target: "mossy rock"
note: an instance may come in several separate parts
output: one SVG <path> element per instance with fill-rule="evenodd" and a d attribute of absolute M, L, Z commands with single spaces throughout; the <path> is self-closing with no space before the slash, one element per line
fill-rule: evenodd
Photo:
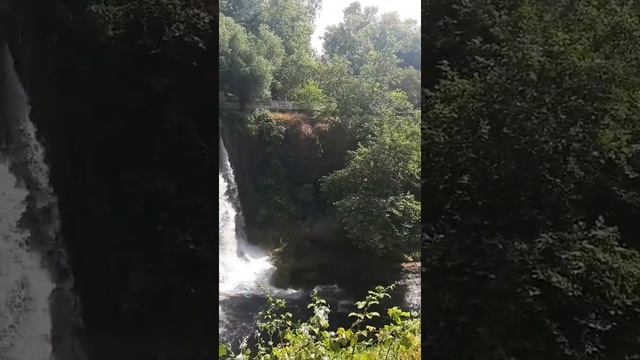
<path fill-rule="evenodd" d="M 271 279 L 271 284 L 278 288 L 288 288 L 291 283 L 291 272 L 288 267 L 283 268 L 285 269 L 279 268 L 272 274 Z"/>

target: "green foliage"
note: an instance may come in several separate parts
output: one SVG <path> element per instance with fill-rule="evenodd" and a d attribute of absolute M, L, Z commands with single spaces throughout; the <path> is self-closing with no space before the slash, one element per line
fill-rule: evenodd
<path fill-rule="evenodd" d="M 293 99 L 297 102 L 303 104 L 306 108 L 313 109 L 311 112 L 312 118 L 317 119 L 322 119 L 335 112 L 335 106 L 336 108 L 335 100 L 326 95 L 315 81 L 308 81 L 294 92 Z"/>
<path fill-rule="evenodd" d="M 268 111 L 258 110 L 257 111 L 249 115 L 247 119 L 247 129 L 250 135 L 259 139 L 270 145 L 275 145 L 279 144 L 283 141 L 285 132 L 286 131 L 285 127 L 274 120 Z M 267 151 L 272 148 L 266 148 Z"/>
<path fill-rule="evenodd" d="M 220 14 L 231 18 L 252 33 L 257 33 L 260 23 L 259 19 L 262 9 L 262 2 L 254 0 L 221 0 L 219 3 L 219 10 Z"/>
<path fill-rule="evenodd" d="M 277 158 L 271 157 L 266 164 L 266 171 L 264 175 L 256 179 L 256 184 L 259 201 L 258 204 L 257 221 L 261 224 L 269 224 L 273 225 L 275 220 L 282 219 L 296 219 L 300 214 L 300 202 L 296 196 L 295 188 L 291 185 L 284 168 L 281 163 Z"/>
<path fill-rule="evenodd" d="M 306 6 L 304 2 L 299 0 L 267 0 L 260 15 L 260 19 L 261 23 L 268 25 L 282 40 L 285 47 L 286 55 L 292 55 L 298 53 L 302 50 L 310 48 L 310 40 L 314 30 L 313 23 L 313 15 Z"/>
<path fill-rule="evenodd" d="M 349 130 L 355 142 L 366 141 L 376 133 L 377 129 L 386 117 L 384 113 L 393 112 L 410 118 L 415 115 L 411 108 L 407 108 L 397 102 L 397 90 L 405 91 L 414 110 L 420 103 L 420 71 L 407 66 L 405 59 L 401 57 L 413 51 L 419 51 L 419 29 L 413 21 L 401 21 L 396 13 L 387 13 L 377 17 L 377 8 L 369 7 L 362 10 L 359 3 L 355 2 L 344 10 L 343 22 L 328 29 L 325 35 L 323 62 L 316 73 L 317 82 L 325 94 L 336 101 L 334 116 L 339 117 Z"/>
<path fill-rule="evenodd" d="M 349 130 L 354 142 L 365 141 L 376 134 L 379 126 L 384 123 L 394 124 L 388 119 L 388 114 L 392 113 L 404 118 L 414 118 L 419 114 L 417 109 L 412 107 L 406 95 L 403 102 L 399 97 L 399 93 L 389 85 L 396 81 L 390 76 L 381 76 L 381 72 L 393 75 L 398 70 L 387 63 L 388 67 L 383 69 L 377 68 L 376 64 L 367 64 L 361 75 L 356 75 L 350 70 L 348 62 L 344 59 L 339 57 L 334 57 L 322 64 L 318 72 L 317 81 L 323 92 L 331 99 L 335 101 L 335 110 L 329 114 L 337 116 L 345 127 Z M 371 56 L 380 59 L 379 55 Z M 391 63 L 397 63 L 393 59 Z"/>
<path fill-rule="evenodd" d="M 348 62 L 344 58 L 336 57 L 332 57 L 320 65 L 315 78 L 321 89 L 328 96 L 336 100 L 336 114 L 340 115 L 343 122 L 348 124 L 350 119 L 356 118 L 369 109 L 370 101 L 376 99 L 368 88 L 357 82 L 357 78 L 351 73 Z"/>
<path fill-rule="evenodd" d="M 276 74 L 276 79 L 274 83 L 274 93 L 278 98 L 287 99 L 294 91 L 311 78 L 318 65 L 317 61 L 309 49 L 291 54 L 285 58 L 282 65 Z"/>
<path fill-rule="evenodd" d="M 350 314 L 355 320 L 348 329 L 341 327 L 331 332 L 328 317 L 330 310 L 325 300 L 321 299 L 314 290 L 309 308 L 314 311 L 308 321 L 293 323 L 291 314 L 284 311 L 286 304 L 284 300 L 268 297 L 269 304 L 267 309 L 259 314 L 257 338 L 257 348 L 254 352 L 246 346 L 246 340 L 242 343 L 238 354 L 233 353 L 227 345 L 219 344 L 219 359 L 275 359 L 288 360 L 299 359 L 303 360 L 323 358 L 332 359 L 354 359 L 358 360 L 389 359 L 420 359 L 420 320 L 396 307 L 387 309 L 387 319 L 392 321 L 378 328 L 366 323 L 370 320 L 381 318 L 380 313 L 370 310 L 385 298 L 395 285 L 385 287 L 379 286 L 369 292 L 365 300 L 356 303 L 359 311 Z"/>
<path fill-rule="evenodd" d="M 447 60 L 431 67 L 424 125 L 425 201 L 423 208 L 429 221 L 425 236 L 426 272 L 423 277 L 428 293 L 429 355 L 433 359 L 469 358 L 494 359 L 629 359 L 638 357 L 640 259 L 636 251 L 638 227 L 632 223 L 639 212 L 638 153 L 637 140 L 640 136 L 639 77 L 640 12 L 635 4 L 619 1 L 508 2 L 492 1 L 432 1 L 428 3 L 429 29 L 426 36 L 433 62 Z"/>
<path fill-rule="evenodd" d="M 420 108 L 421 102 L 421 72 L 412 67 L 408 67 L 401 70 L 400 71 L 397 78 L 391 87 L 396 88 L 403 91 L 408 97 L 408 99 L 416 108 Z"/>
<path fill-rule="evenodd" d="M 258 37 L 258 44 L 261 48 L 260 53 L 264 55 L 271 64 L 274 69 L 279 69 L 282 64 L 284 56 L 284 50 L 281 39 L 271 31 L 267 25 L 262 24 L 259 26 Z"/>
<path fill-rule="evenodd" d="M 420 130 L 417 122 L 404 123 L 400 121 L 393 126 L 389 125 L 380 128 L 379 132 L 369 145 L 359 147 L 355 152 L 345 168 L 335 172 L 324 179 L 323 189 L 333 201 L 342 218 L 345 228 L 356 246 L 381 253 L 394 252 L 408 252 L 414 250 L 419 246 L 420 226 Z"/>
<path fill-rule="evenodd" d="M 270 95 L 279 98 L 287 98 L 293 91 L 310 78 L 316 64 L 310 44 L 313 27 L 315 12 L 320 5 L 318 1 L 284 0 L 270 0 L 265 2 L 251 1 L 241 1 L 235 2 L 225 1 L 220 4 L 221 16 L 232 19 L 249 37 L 256 36 L 260 39 L 250 49 L 264 49 L 258 54 L 270 60 L 271 71 L 267 83 L 261 83 L 259 88 L 268 87 L 271 93 L 264 92 L 265 96 Z M 229 69 L 231 75 L 237 71 L 251 71 L 251 64 L 245 61 L 243 66 Z M 225 46 L 226 42 L 221 37 L 220 44 L 221 49 Z M 255 84 L 249 84 L 248 88 L 253 88 Z M 239 91 L 237 87 L 231 91 Z M 267 31 L 269 35 L 262 35 Z"/>
<path fill-rule="evenodd" d="M 245 28 L 238 24 L 231 18 L 221 15 L 220 19 L 219 34 L 219 69 L 222 88 L 226 88 L 239 96 L 241 104 L 254 98 L 267 98 L 270 94 L 270 87 L 273 80 L 273 73 L 282 60 L 283 52 L 280 41 L 265 25 L 260 27 L 258 36 L 248 33 Z"/>
<path fill-rule="evenodd" d="M 361 78 L 368 82 L 378 84 L 385 89 L 391 89 L 391 85 L 398 81 L 400 77 L 401 69 L 399 66 L 400 60 L 392 53 L 388 51 L 384 52 L 376 52 L 372 51 L 366 55 L 364 64 L 362 66 L 359 74 Z"/>
<path fill-rule="evenodd" d="M 293 91 L 309 79 L 316 64 L 310 44 L 311 36 L 314 30 L 313 26 L 316 3 L 297 0 L 268 0 L 265 4 L 260 17 L 261 22 L 268 25 L 282 40 L 286 56 L 282 64 L 275 76 L 274 93 L 278 98 L 287 99 Z"/>
<path fill-rule="evenodd" d="M 480 235 L 452 235 L 433 240 L 425 259 L 426 272 L 422 280 L 429 291 L 429 311 L 434 311 L 428 325 L 432 336 L 430 340 L 430 355 L 438 359 L 478 357 L 484 359 L 502 359 L 506 356 L 519 358 L 580 359 L 630 359 L 638 355 L 640 288 L 640 253 L 620 246 L 618 235 L 614 229 L 598 225 L 589 229 L 582 225 L 566 232 L 546 233 L 532 240 L 510 239 Z"/>
<path fill-rule="evenodd" d="M 256 219 L 259 224 L 273 224 L 277 219 L 297 218 L 300 213 L 299 204 L 281 161 L 278 156 L 278 149 L 284 141 L 287 128 L 283 125 L 274 120 L 269 112 L 258 110 L 247 117 L 247 124 L 246 128 L 249 136 L 256 142 L 263 152 L 261 161 L 262 173 L 256 176 L 254 183 L 256 187 L 256 194 L 257 200 L 255 204 L 257 208 Z"/>
<path fill-rule="evenodd" d="M 420 53 L 420 33 L 419 28 L 414 20 L 401 21 L 397 13 L 386 13 L 378 17 L 376 7 L 367 7 L 363 10 L 358 2 L 354 2 L 344 10 L 344 21 L 337 25 L 330 26 L 325 33 L 323 46 L 326 56 L 341 56 L 348 60 L 354 72 L 358 74 L 367 61 L 366 58 L 372 53 L 386 53 L 385 59 L 400 56 L 405 56 L 412 52 Z"/>
<path fill-rule="evenodd" d="M 520 229 L 526 233 L 570 226 L 574 221 L 597 215 L 605 210 L 587 207 L 591 191 L 598 187 L 621 188 L 636 176 L 630 161 L 638 149 L 633 144 L 640 134 L 638 99 L 640 84 L 636 75 L 640 63 L 632 57 L 595 39 L 584 40 L 584 33 L 572 29 L 578 24 L 561 16 L 568 4 L 552 9 L 529 4 L 513 11 L 512 16 L 493 31 L 502 37 L 500 45 L 479 43 L 470 49 L 471 53 L 464 68 L 448 70 L 427 103 L 425 133 L 430 151 L 425 153 L 431 171 L 425 172 L 433 196 L 429 204 L 431 218 L 457 225 L 485 227 L 485 223 L 500 232 Z M 575 5 L 577 12 L 584 12 L 592 7 Z M 592 19 L 584 16 L 581 21 L 591 23 Z M 621 55 L 610 59 L 615 50 Z M 605 172 L 614 175 L 604 180 Z M 605 27 L 600 31 L 613 32 Z"/>

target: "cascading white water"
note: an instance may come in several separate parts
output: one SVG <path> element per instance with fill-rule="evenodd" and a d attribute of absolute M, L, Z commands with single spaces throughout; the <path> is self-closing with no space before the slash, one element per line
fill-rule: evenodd
<path fill-rule="evenodd" d="M 223 300 L 231 296 L 248 295 L 261 292 L 260 287 L 268 287 L 268 279 L 274 269 L 267 254 L 255 247 L 247 243 L 243 227 L 243 221 L 233 171 L 222 138 L 220 138 L 219 199 L 219 252 L 220 256 L 219 269 L 219 296 L 221 303 L 219 310 L 220 320 L 220 335 L 224 336 L 227 320 L 224 309 Z"/>
<path fill-rule="evenodd" d="M 86 356 L 79 336 L 82 326 L 78 299 L 73 291 L 74 284 L 68 259 L 59 231 L 60 227 L 57 198 L 49 182 L 49 169 L 45 160 L 45 149 L 36 138 L 36 128 L 30 118 L 31 110 L 29 98 L 17 74 L 14 61 L 8 46 L 4 44 L 0 51 L 0 360 L 85 360 Z"/>
<path fill-rule="evenodd" d="M 50 360 L 52 351 L 50 340 L 51 326 L 48 298 L 54 287 L 48 273 L 42 266 L 40 257 L 33 253 L 26 244 L 29 233 L 19 228 L 18 221 L 26 208 L 25 201 L 28 192 L 18 187 L 17 182 L 6 163 L 0 163 L 0 359 L 9 360 Z"/>
<path fill-rule="evenodd" d="M 273 267 L 268 256 L 258 248 L 247 243 L 243 227 L 243 223 L 233 171 L 230 164 L 227 152 L 221 138 L 220 141 L 221 167 L 219 173 L 219 247 L 220 261 L 219 265 L 220 277 L 220 296 L 237 295 L 243 293 L 250 293 L 258 290 L 259 285 L 266 286 Z"/>
<path fill-rule="evenodd" d="M 41 256 L 34 251 L 29 240 L 34 236 L 33 230 L 24 228 L 22 222 L 31 200 L 37 208 L 47 207 L 51 213 L 56 211 L 49 200 L 53 197 L 48 182 L 48 169 L 44 164 L 42 147 L 35 138 L 35 130 L 29 119 L 29 111 L 28 99 L 15 71 L 13 59 L 6 45 L 2 49 L 2 60 L 3 67 L 1 76 L 3 113 L 0 134 L 3 135 L 2 148 L 9 151 L 0 158 L 0 360 L 53 360 L 51 338 L 52 325 L 49 304 L 49 298 L 55 286 Z M 40 236 L 47 237 L 56 224 L 48 224 L 51 226 L 39 226 Z M 15 174 L 15 168 L 25 168 L 30 173 L 29 180 Z M 50 217 L 57 219 L 55 214 Z"/>

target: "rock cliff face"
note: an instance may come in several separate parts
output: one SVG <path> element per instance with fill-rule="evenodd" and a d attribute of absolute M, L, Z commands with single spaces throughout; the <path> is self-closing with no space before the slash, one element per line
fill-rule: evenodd
<path fill-rule="evenodd" d="M 187 63 L 146 53 L 131 44 L 114 44 L 99 37 L 86 14 L 86 1 L 14 1 L 5 9 L 0 1 L 0 38 L 6 39 L 16 60 L 18 73 L 30 97 L 33 123 L 38 127 L 38 137 L 45 147 L 51 171 L 51 182 L 59 200 L 63 241 L 69 253 L 76 291 L 80 298 L 90 359 L 137 358 L 165 353 L 168 359 L 206 359 L 216 345 L 210 340 L 216 332 L 214 302 L 217 295 L 212 283 L 217 281 L 215 267 L 215 206 L 213 193 L 217 179 L 213 170 L 217 158 L 216 105 L 213 50 Z M 144 344 L 154 339 L 159 346 L 145 348 Z"/>

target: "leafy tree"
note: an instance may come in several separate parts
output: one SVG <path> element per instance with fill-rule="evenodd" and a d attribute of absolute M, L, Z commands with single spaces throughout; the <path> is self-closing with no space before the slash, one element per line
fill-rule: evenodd
<path fill-rule="evenodd" d="M 371 24 L 375 22 L 375 15 L 378 9 L 374 7 L 367 7 L 363 13 L 359 2 L 354 2 L 344 10 L 344 15 L 343 22 L 337 25 L 329 26 L 325 32 L 323 45 L 324 53 L 328 56 L 340 56 L 348 60 L 356 75 L 364 64 L 366 55 L 374 50 L 371 40 Z"/>
<path fill-rule="evenodd" d="M 479 41 L 490 43 L 496 43 L 495 32 L 490 31 L 500 16 L 500 9 L 510 10 L 518 4 L 514 2 L 499 4 L 498 1 L 488 0 L 483 2 L 461 1 L 430 0 L 422 8 L 424 27 L 423 36 L 426 53 L 424 57 L 427 67 L 426 71 L 430 74 L 425 80 L 425 87 L 432 88 L 444 74 L 440 64 L 445 63 L 451 65 L 451 67 L 462 71 L 467 68 L 468 63 L 473 57 L 469 56 L 472 52 L 471 47 Z"/>
<path fill-rule="evenodd" d="M 250 32 L 257 34 L 260 23 L 260 16 L 263 10 L 263 2 L 254 0 L 221 0 L 219 3 L 219 10 L 220 14 L 231 18 Z"/>
<path fill-rule="evenodd" d="M 257 25 L 250 31 L 224 15 L 221 16 L 220 54 L 222 84 L 236 93 L 247 87 L 267 96 L 269 87 L 274 98 L 292 98 L 318 110 L 311 113 L 311 119 L 321 123 L 318 132 L 339 127 L 344 136 L 344 148 L 358 149 L 345 169 L 327 178 L 326 190 L 344 215 L 344 223 L 357 245 L 381 253 L 399 253 L 416 250 L 419 235 L 418 224 L 420 213 L 417 184 L 420 169 L 417 154 L 419 141 L 418 112 L 415 105 L 418 92 L 419 70 L 403 67 L 402 51 L 416 48 L 416 23 L 400 21 L 397 15 L 383 15 L 379 21 L 376 8 L 361 9 L 357 2 L 345 9 L 345 19 L 334 39 L 336 48 L 319 60 L 310 49 L 310 38 L 313 28 L 313 4 L 297 0 L 271 0 L 256 8 Z M 249 118 L 250 136 L 264 146 L 270 160 L 261 162 L 266 165 L 252 183 L 264 196 L 255 217 L 259 223 L 273 222 L 275 213 L 298 220 L 300 215 L 287 193 L 287 167 L 290 162 L 276 149 L 287 142 L 281 135 L 288 136 L 291 123 L 272 120 L 266 113 Z M 376 237 L 371 240 L 363 240 L 364 224 L 376 226 Z M 372 188 L 360 189 L 355 185 L 369 178 Z M 358 64 L 354 65 L 354 53 L 359 53 Z M 387 174 L 388 179 L 376 178 L 376 174 Z M 262 62 L 271 64 L 270 68 L 260 68 Z M 397 162 L 396 150 L 403 154 Z M 316 129 L 309 127 L 306 131 L 315 133 Z M 272 139 L 267 144 L 260 140 Z M 369 164 L 376 156 L 379 160 Z M 396 176 L 392 173 L 402 168 Z M 331 162 L 343 162 L 340 158 Z M 384 35 L 387 30 L 394 33 Z M 365 201 L 372 201 L 375 207 Z"/>
<path fill-rule="evenodd" d="M 221 13 L 230 18 L 243 27 L 249 36 L 253 35 L 260 38 L 266 48 L 262 55 L 270 60 L 272 69 L 269 89 L 271 97 L 286 99 L 299 87 L 310 78 L 317 64 L 310 42 L 314 27 L 315 12 L 321 7 L 321 0 L 271 0 L 264 2 L 243 0 L 238 2 L 232 2 L 226 1 L 221 4 Z M 263 34 L 268 30 L 268 35 Z"/>
<path fill-rule="evenodd" d="M 382 253 L 400 253 L 412 251 L 418 247 L 420 230 L 420 156 L 419 143 L 420 131 L 417 121 L 383 125 L 376 136 L 368 146 L 360 146 L 355 152 L 345 168 L 335 172 L 324 179 L 323 189 L 334 202 L 347 232 L 356 246 Z"/>
<path fill-rule="evenodd" d="M 368 135 L 374 119 L 389 93 L 385 87 L 371 79 L 367 79 L 361 76 L 356 76 L 351 72 L 348 61 L 339 57 L 334 57 L 327 61 L 323 62 L 319 67 L 316 78 L 321 89 L 327 96 L 335 100 L 336 104 L 334 116 L 339 116 L 343 124 L 349 129 L 355 140 Z"/>
<path fill-rule="evenodd" d="M 386 90 L 392 89 L 392 85 L 398 82 L 401 71 L 399 66 L 400 60 L 391 52 L 376 52 L 372 51 L 366 55 L 364 63 L 359 74 L 359 77 L 368 82 L 376 84 Z"/>
<path fill-rule="evenodd" d="M 372 60 L 364 67 L 360 75 L 355 75 L 351 70 L 347 60 L 340 57 L 333 57 L 324 61 L 320 66 L 315 77 L 319 86 L 326 95 L 335 101 L 335 110 L 332 115 L 339 117 L 343 125 L 347 128 L 354 142 L 363 141 L 375 135 L 377 127 L 386 120 L 384 113 L 390 112 L 405 115 L 410 117 L 416 115 L 416 108 L 412 106 L 405 93 L 402 101 L 398 96 L 401 91 L 394 90 L 402 74 L 402 70 L 394 66 L 398 63 L 398 59 L 383 59 L 380 54 L 371 53 Z M 418 94 L 412 93 L 413 98 Z"/>
<path fill-rule="evenodd" d="M 312 117 L 318 119 L 325 118 L 330 114 L 334 113 L 336 104 L 334 99 L 331 98 L 326 95 L 315 81 L 309 81 L 294 92 L 294 100 L 302 104 L 306 107 L 311 109 Z"/>
<path fill-rule="evenodd" d="M 269 26 L 276 35 L 281 38 L 283 43 L 286 54 L 290 56 L 304 49 L 310 48 L 310 40 L 314 30 L 314 14 L 310 12 L 308 6 L 302 0 L 268 0 L 265 5 L 260 15 L 260 22 Z"/>
<path fill-rule="evenodd" d="M 349 61 L 354 72 L 358 74 L 366 62 L 370 52 L 383 53 L 385 58 L 401 57 L 405 66 L 420 67 L 420 32 L 415 20 L 410 19 L 402 21 L 397 13 L 385 13 L 378 17 L 376 7 L 367 7 L 363 10 L 358 2 L 354 2 L 344 10 L 344 19 L 342 23 L 329 27 L 324 36 L 323 50 L 327 56 L 341 56 Z"/>
<path fill-rule="evenodd" d="M 502 33 L 501 45 L 479 43 L 474 47 L 466 66 L 460 70 L 450 69 L 428 101 L 425 127 L 428 150 L 425 155 L 431 170 L 426 173 L 431 199 L 428 206 L 432 219 L 441 219 L 450 224 L 489 227 L 504 233 L 518 231 L 528 233 L 566 227 L 578 220 L 597 217 L 604 209 L 590 207 L 591 191 L 603 185 L 603 173 L 617 174 L 606 180 L 607 186 L 620 187 L 635 176 L 630 160 L 634 155 L 634 139 L 639 135 L 640 125 L 636 120 L 638 88 L 637 61 L 625 55 L 609 59 L 615 48 L 603 49 L 598 40 L 582 41 L 584 32 L 572 30 L 577 26 L 571 24 L 570 31 L 559 31 L 557 27 L 567 21 L 561 18 L 564 8 L 559 6 L 553 18 L 548 8 L 523 6 L 520 10 L 512 13 L 509 20 L 494 31 Z M 544 14 L 548 20 L 542 23 L 535 18 Z"/>
<path fill-rule="evenodd" d="M 344 10 L 344 18 L 342 23 L 328 29 L 325 35 L 325 54 L 316 76 L 317 81 L 323 92 L 336 101 L 336 113 L 347 128 L 355 141 L 362 141 L 373 136 L 385 111 L 399 112 L 403 111 L 412 112 L 407 109 L 400 110 L 394 107 L 399 104 L 393 99 L 397 94 L 394 90 L 403 90 L 413 104 L 419 104 L 420 88 L 420 72 L 410 67 L 404 68 L 403 59 L 399 58 L 403 50 L 419 49 L 418 36 L 419 32 L 413 21 L 401 21 L 396 13 L 387 13 L 377 17 L 377 7 L 368 7 L 362 10 L 359 3 L 355 2 Z"/>
<path fill-rule="evenodd" d="M 258 38 L 249 33 L 231 18 L 221 15 L 220 20 L 219 46 L 220 52 L 220 75 L 223 88 L 227 89 L 238 95 L 241 107 L 248 101 L 255 97 L 263 98 L 269 96 L 270 88 L 273 78 L 274 67 L 280 62 L 283 52 L 278 38 L 265 26 L 260 26 Z"/>
<path fill-rule="evenodd" d="M 434 359 L 469 358 L 488 359 L 630 359 L 638 356 L 640 349 L 638 343 L 640 316 L 640 253 L 620 246 L 617 232 L 600 224 L 590 228 L 582 225 L 564 232 L 542 234 L 534 239 L 511 239 L 485 234 L 451 234 L 434 239 L 425 254 L 423 281 L 430 293 L 425 300 L 430 314 L 426 325 L 430 331 L 427 354 Z"/>
<path fill-rule="evenodd" d="M 421 104 L 421 72 L 412 67 L 408 67 L 399 71 L 399 73 L 395 81 L 391 86 L 392 88 L 396 88 L 403 91 L 407 95 L 410 102 L 417 108 L 419 108 Z"/>
<path fill-rule="evenodd" d="M 292 96 L 294 91 L 301 86 L 307 81 L 311 79 L 318 66 L 318 62 L 310 49 L 305 49 L 285 57 L 282 65 L 275 74 L 274 93 L 278 98 L 287 99 Z"/>
<path fill-rule="evenodd" d="M 428 320 L 430 357 L 437 359 L 478 357 L 484 359 L 626 359 L 639 356 L 638 335 L 638 254 L 629 247 L 637 247 L 637 229 L 627 219 L 638 210 L 637 142 L 640 130 L 638 100 L 638 71 L 640 24 L 637 6 L 622 1 L 604 2 L 507 2 L 431 1 L 426 8 L 430 16 L 428 41 L 434 60 L 447 60 L 429 67 L 431 80 L 424 121 L 425 202 L 423 208 L 429 221 L 425 236 L 426 272 L 423 278 L 429 291 L 425 311 L 435 315 Z M 626 230 L 619 236 L 617 226 Z"/>
<path fill-rule="evenodd" d="M 281 67 L 284 56 L 284 50 L 281 39 L 271 31 L 267 25 L 262 24 L 259 26 L 258 37 L 258 44 L 260 48 L 260 52 L 270 63 L 273 69 L 278 69 Z"/>
<path fill-rule="evenodd" d="M 317 15 L 318 11 L 320 11 L 322 7 L 322 0 L 306 0 L 306 8 L 308 12 L 314 18 L 314 20 Z"/>
<path fill-rule="evenodd" d="M 293 91 L 309 79 L 315 66 L 314 54 L 310 44 L 311 36 L 314 30 L 315 11 L 320 6 L 320 2 L 312 1 L 290 0 L 268 0 L 260 16 L 261 23 L 268 25 L 277 36 L 282 39 L 285 55 L 282 65 L 275 74 L 274 93 L 277 97 L 287 99 Z"/>
<path fill-rule="evenodd" d="M 401 20 L 396 12 L 387 13 L 381 14 L 379 21 L 374 28 L 372 37 L 375 50 L 379 52 L 392 52 L 402 60 L 401 65 L 403 67 L 411 66 L 416 69 L 421 69 L 421 51 L 420 28 L 414 19 Z"/>

